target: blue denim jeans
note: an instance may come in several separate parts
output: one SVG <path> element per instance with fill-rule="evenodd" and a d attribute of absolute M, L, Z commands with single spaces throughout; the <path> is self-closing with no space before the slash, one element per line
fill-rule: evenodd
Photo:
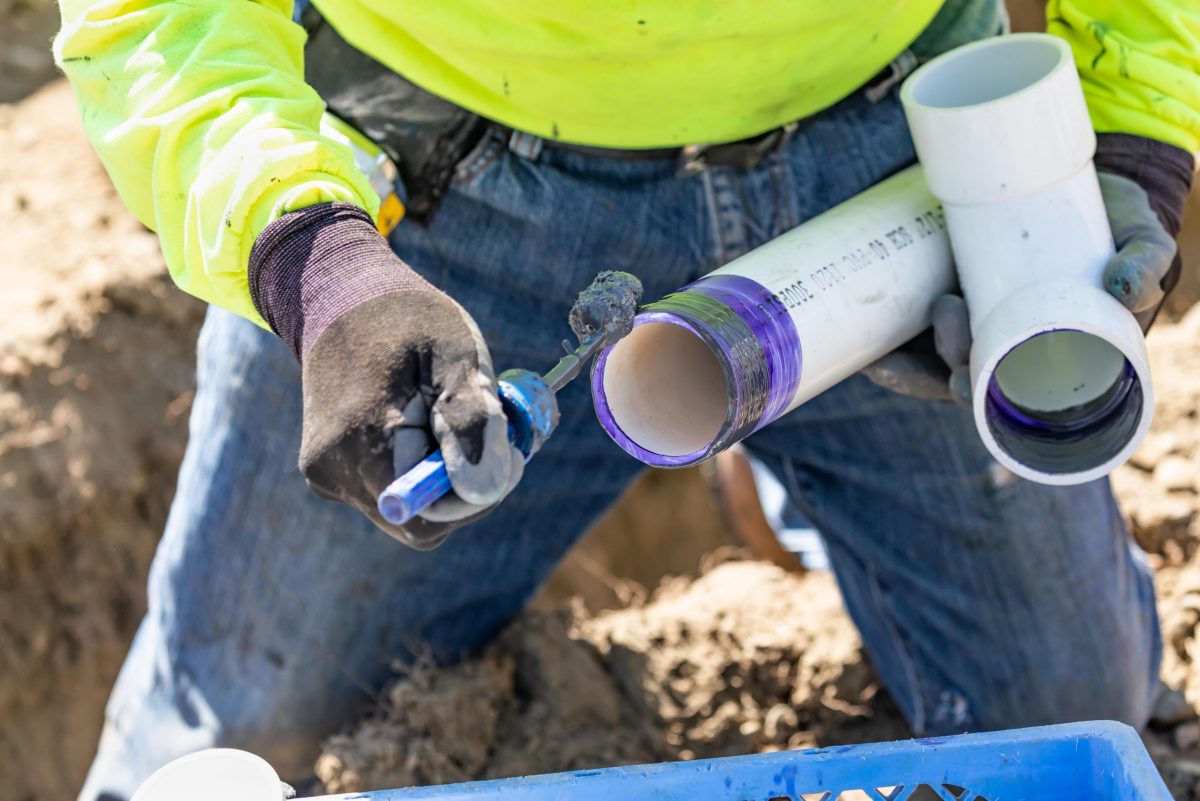
<path fill-rule="evenodd" d="M 277 338 L 226 312 L 212 309 L 199 339 L 198 389 L 176 497 L 150 576 L 149 608 L 110 701 L 103 739 L 82 799 L 127 798 L 150 771 L 187 751 L 228 745 L 261 753 L 286 777 L 307 774 L 321 740 L 367 708 L 400 661 L 421 653 L 447 663 L 479 649 L 524 606 L 563 555 L 639 473 L 640 466 L 609 441 L 595 420 L 584 380 L 561 394 L 562 424 L 505 504 L 430 553 L 412 551 L 377 531 L 352 510 L 310 495 L 296 467 L 301 418 L 299 366 Z M 826 539 L 831 563 L 874 665 L 916 733 L 931 734 L 1095 718 L 1145 723 L 1157 673 L 1160 645 L 1150 573 L 1132 546 L 1107 482 L 1055 489 L 1016 479 L 988 458 L 969 415 L 953 404 L 911 400 L 854 377 L 783 418 L 745 443 L 774 472 Z M 555 359 L 574 297 L 602 269 L 628 270 L 643 278 L 647 298 L 659 297 L 882 180 L 915 158 L 895 94 L 875 104 L 854 96 L 802 127 L 785 149 L 749 171 L 718 167 L 681 178 L 672 162 L 611 160 L 547 147 L 531 136 L 490 134 L 462 164 L 430 227 L 402 224 L 391 237 L 395 252 L 467 307 L 490 342 L 496 367 L 543 368 Z"/>

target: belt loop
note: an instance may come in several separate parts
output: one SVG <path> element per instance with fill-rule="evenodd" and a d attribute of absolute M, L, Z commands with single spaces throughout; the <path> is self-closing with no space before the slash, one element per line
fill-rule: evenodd
<path fill-rule="evenodd" d="M 877 81 L 871 83 L 865 88 L 864 93 L 867 100 L 873 104 L 882 100 L 892 88 L 899 84 L 919 66 L 919 61 L 912 51 L 906 49 L 890 63 L 887 69 L 889 74 Z"/>
<path fill-rule="evenodd" d="M 679 154 L 677 158 L 677 177 L 684 178 L 699 174 L 708 168 L 706 153 L 708 145 L 699 144 L 683 145 L 679 150 Z"/>
<path fill-rule="evenodd" d="M 542 137 L 519 130 L 513 130 L 509 138 L 508 145 L 509 150 L 518 156 L 531 161 L 536 160 L 542 151 L 545 141 Z"/>
<path fill-rule="evenodd" d="M 801 121 L 795 120 L 782 125 L 780 129 L 780 136 L 778 141 L 772 151 L 777 153 L 785 150 L 788 144 L 799 129 Z"/>

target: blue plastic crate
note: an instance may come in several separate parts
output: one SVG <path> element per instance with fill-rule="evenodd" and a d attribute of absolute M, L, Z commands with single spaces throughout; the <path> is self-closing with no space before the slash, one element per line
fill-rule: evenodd
<path fill-rule="evenodd" d="M 1115 722 L 1088 722 L 991 733 L 642 766 L 614 768 L 444 786 L 355 793 L 324 797 L 325 801 L 573 801 L 903 801 L 940 798 L 944 801 L 1133 801 L 1170 801 L 1170 795 L 1134 729 Z"/>

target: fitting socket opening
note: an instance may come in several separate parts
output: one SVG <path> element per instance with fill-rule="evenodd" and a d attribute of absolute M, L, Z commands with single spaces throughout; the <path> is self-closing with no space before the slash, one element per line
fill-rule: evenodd
<path fill-rule="evenodd" d="M 1040 331 L 1004 353 L 990 372 L 985 369 L 975 390 L 984 392 L 979 402 L 986 428 L 1001 453 L 1023 468 L 1042 474 L 1052 483 L 1077 483 L 1077 479 L 1102 476 L 1130 455 L 1148 426 L 1146 414 L 1150 406 L 1147 389 L 1135 365 L 1117 346 L 1098 335 L 1074 329 Z"/>

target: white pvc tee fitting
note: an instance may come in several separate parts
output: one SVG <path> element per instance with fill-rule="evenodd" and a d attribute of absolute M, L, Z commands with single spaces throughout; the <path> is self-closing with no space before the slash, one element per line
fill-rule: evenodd
<path fill-rule="evenodd" d="M 962 290 L 970 313 L 973 338 L 970 369 L 975 421 L 986 446 L 999 462 L 1023 477 L 1047 484 L 1077 484 L 1104 476 L 1128 459 L 1148 430 L 1152 416 L 1153 394 L 1143 334 L 1134 316 L 1102 288 L 1103 270 L 1115 250 L 1092 160 L 1096 143 L 1069 45 L 1046 34 L 1020 34 L 981 41 L 945 54 L 918 69 L 903 87 L 901 97 L 929 188 L 942 202 Z"/>

